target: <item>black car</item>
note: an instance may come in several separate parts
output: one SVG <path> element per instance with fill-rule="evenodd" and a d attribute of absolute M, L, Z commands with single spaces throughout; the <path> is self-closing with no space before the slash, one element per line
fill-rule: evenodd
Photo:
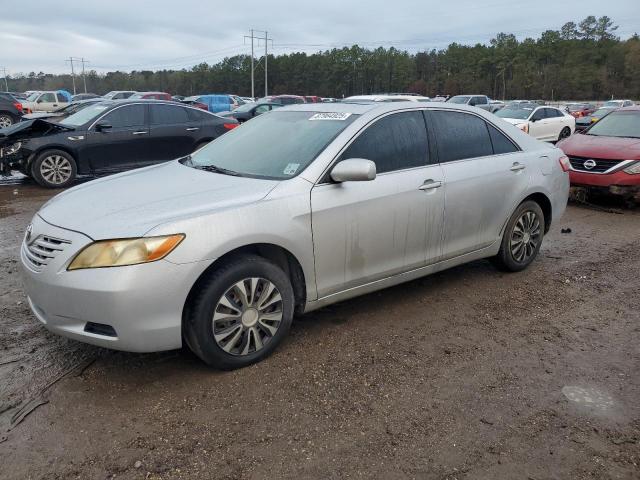
<path fill-rule="evenodd" d="M 0 129 L 8 127 L 19 121 L 23 114 L 22 104 L 9 93 L 0 93 Z"/>
<path fill-rule="evenodd" d="M 235 119 L 224 119 L 201 110 L 172 102 L 151 100 L 127 100 L 109 101 L 105 100 L 85 108 L 57 123 L 39 119 L 22 122 L 0 131 L 0 156 L 5 172 L 14 167 L 33 178 L 42 186 L 53 188 L 65 187 L 72 183 L 77 174 L 110 173 L 154 164 L 186 156 L 239 124 Z"/>
<path fill-rule="evenodd" d="M 233 118 L 241 123 L 261 114 L 283 106 L 281 103 L 269 102 L 264 102 L 262 103 L 249 103 L 242 105 L 234 110 L 229 112 L 222 112 L 216 115 L 226 118 Z"/>

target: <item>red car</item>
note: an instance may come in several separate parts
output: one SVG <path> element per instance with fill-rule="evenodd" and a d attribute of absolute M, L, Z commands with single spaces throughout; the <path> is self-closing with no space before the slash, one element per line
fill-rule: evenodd
<path fill-rule="evenodd" d="M 590 115 L 597 110 L 595 106 L 591 104 L 583 104 L 577 103 L 579 104 L 568 104 L 567 109 L 570 115 L 574 116 L 575 118 L 579 118 Z"/>
<path fill-rule="evenodd" d="M 322 102 L 322 101 L 321 97 L 317 96 L 306 96 L 304 97 L 307 103 L 318 103 Z"/>
<path fill-rule="evenodd" d="M 163 100 L 167 100 L 171 101 L 172 97 L 169 93 L 161 92 L 138 92 L 134 94 L 128 99 L 150 99 Z"/>
<path fill-rule="evenodd" d="M 629 198 L 640 195 L 640 105 L 615 110 L 595 123 L 581 134 L 575 135 L 556 143 L 569 158 L 571 164 L 570 179 L 572 185 L 605 190 Z"/>

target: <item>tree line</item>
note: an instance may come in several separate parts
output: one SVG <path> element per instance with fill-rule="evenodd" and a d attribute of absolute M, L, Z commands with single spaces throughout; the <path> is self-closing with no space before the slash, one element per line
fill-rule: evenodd
<path fill-rule="evenodd" d="M 537 38 L 529 38 L 519 41 L 514 34 L 499 33 L 487 44 L 463 45 L 455 42 L 443 49 L 433 49 L 412 53 L 392 47 L 369 49 L 356 45 L 309 54 L 301 52 L 268 56 L 269 94 L 298 94 L 340 98 L 352 95 L 388 92 L 412 92 L 426 95 L 471 93 L 486 94 L 494 98 L 561 99 L 597 100 L 614 97 L 640 99 L 640 38 L 637 33 L 624 41 L 614 34 L 618 28 L 610 18 L 590 16 L 578 23 L 568 22 L 558 30 L 547 30 Z M 232 93 L 245 96 L 250 94 L 250 56 L 238 54 L 214 64 L 201 63 L 189 69 L 98 73 L 90 70 L 86 77 L 88 91 L 101 94 L 111 90 L 165 91 L 175 94 Z M 14 91 L 72 89 L 71 75 L 30 72 L 9 77 L 9 90 Z M 258 96 L 264 92 L 264 74 L 257 70 L 255 91 Z M 81 85 L 81 80 L 76 77 L 76 85 Z"/>

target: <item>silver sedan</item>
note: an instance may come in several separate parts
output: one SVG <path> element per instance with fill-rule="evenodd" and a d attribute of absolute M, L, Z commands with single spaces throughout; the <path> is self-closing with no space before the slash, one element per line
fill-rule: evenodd
<path fill-rule="evenodd" d="M 523 270 L 536 258 L 546 232 L 565 210 L 569 190 L 568 161 L 559 149 L 536 140 L 490 114 L 463 105 L 400 103 L 307 104 L 288 107 L 255 118 L 186 158 L 85 183 L 56 196 L 39 211 L 27 229 L 21 251 L 28 302 L 38 320 L 52 332 L 104 347 L 141 352 L 174 349 L 185 343 L 206 363 L 224 369 L 243 367 L 269 355 L 287 334 L 294 315 L 482 258 L 490 258 L 497 267 L 509 271 Z"/>

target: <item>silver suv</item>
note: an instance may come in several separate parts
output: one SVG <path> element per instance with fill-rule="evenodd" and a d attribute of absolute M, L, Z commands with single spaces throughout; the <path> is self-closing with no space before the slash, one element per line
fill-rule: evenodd
<path fill-rule="evenodd" d="M 448 99 L 447 102 L 455 104 L 474 106 L 493 113 L 496 111 L 501 109 L 504 104 L 502 103 L 496 103 L 489 98 L 485 95 L 458 95 Z"/>
<path fill-rule="evenodd" d="M 526 268 L 538 254 L 544 235 L 565 210 L 569 188 L 568 161 L 560 150 L 534 139 L 492 115 L 465 106 L 408 102 L 359 104 L 309 104 L 287 107 L 262 115 L 225 134 L 191 156 L 171 162 L 85 183 L 56 196 L 39 211 L 27 229 L 21 251 L 30 306 L 37 318 L 52 332 L 104 347 L 132 351 L 153 351 L 179 348 L 184 341 L 204 362 L 219 368 L 236 368 L 258 361 L 273 351 L 288 332 L 294 315 L 482 258 L 490 258 L 498 267 L 512 272 Z"/>

